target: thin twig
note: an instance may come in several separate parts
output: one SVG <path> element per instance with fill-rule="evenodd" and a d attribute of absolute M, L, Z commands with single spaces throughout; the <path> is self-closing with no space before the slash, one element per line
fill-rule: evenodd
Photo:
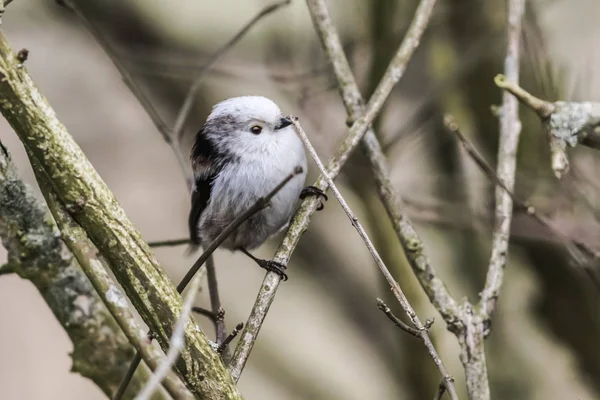
<path fill-rule="evenodd" d="M 418 43 L 429 18 L 435 0 L 424 0 L 431 7 L 419 6 L 413 23 L 376 90 L 365 110 L 365 115 L 354 122 L 348 131 L 346 136 L 338 148 L 333 158 L 328 161 L 327 168 L 328 175 L 332 178 L 336 177 L 352 152 L 356 147 L 364 135 L 370 124 L 377 115 L 394 86 L 399 80 Z M 230 364 L 230 369 L 234 380 L 238 380 L 254 345 L 267 313 L 275 297 L 281 279 L 278 274 L 269 271 L 264 279 L 252 310 L 237 346 Z M 275 261 L 286 266 L 302 234 L 307 228 L 311 217 L 319 203 L 318 199 L 311 197 L 305 199 L 292 221 L 285 236 L 274 257 Z M 322 40 L 326 41 L 331 38 L 339 40 L 333 27 L 324 34 L 316 28 Z M 316 3 L 312 0 L 308 2 L 313 20 L 321 17 L 313 15 L 313 8 L 315 4 L 326 11 L 325 2 Z M 327 185 L 325 179 L 321 176 L 313 186 L 326 190 Z M 343 57 L 343 51 L 340 43 L 340 50 Z"/>
<path fill-rule="evenodd" d="M 181 239 L 177 239 L 160 241 L 148 242 L 149 247 L 171 247 L 183 245 L 187 244 L 191 244 L 191 242 L 189 238 L 183 238 Z"/>
<path fill-rule="evenodd" d="M 396 316 L 382 299 L 377 298 L 377 305 L 380 310 L 399 328 L 409 334 L 415 337 L 419 338 L 419 332 L 416 328 L 411 327 L 402 321 Z M 433 319 L 428 319 L 424 325 L 425 329 L 429 330 L 433 323 Z"/>
<path fill-rule="evenodd" d="M 291 117 L 297 132 L 319 169 L 319 170 L 353 225 L 381 271 L 395 296 L 408 316 L 417 331 L 417 335 L 423 342 L 434 362 L 439 368 L 448 386 L 452 386 L 453 378 L 447 373 L 439 356 L 436 351 L 425 327 L 421 322 L 413 308 L 408 301 L 400 286 L 394 278 L 389 270 L 379 255 L 372 242 L 368 236 L 364 228 L 352 211 L 333 181 L 329 176 L 327 171 L 298 121 L 297 117 Z"/>
<path fill-rule="evenodd" d="M 226 226 L 224 230 L 209 244 L 191 268 L 182 279 L 177 286 L 177 291 L 181 294 L 188 284 L 212 254 L 227 238 L 236 229 L 244 222 L 256 213 L 269 205 L 271 198 L 276 194 L 294 177 L 302 172 L 302 168 L 299 166 L 270 192 L 265 196 L 260 198 L 245 212 L 239 216 Z M 141 361 L 140 355 L 136 355 L 130 365 L 127 373 L 120 385 L 119 392 L 122 395 L 129 383 L 129 379 Z M 120 400 L 121 397 L 114 396 L 113 400 Z M 149 331 L 148 335 L 152 334 Z"/>
<path fill-rule="evenodd" d="M 229 50 L 258 22 L 264 17 L 291 3 L 291 0 L 285 0 L 266 6 L 245 25 L 224 45 L 215 52 L 201 69 L 192 84 L 180 109 L 174 125 L 172 136 L 176 140 L 180 141 L 184 132 L 183 128 L 192 108 L 196 96 L 201 86 L 203 80 L 206 74 L 219 58 Z"/>
<path fill-rule="evenodd" d="M 444 381 L 443 380 L 439 383 L 438 388 L 434 397 L 434 400 L 441 400 L 441 399 L 446 391 L 446 386 Z"/>
<path fill-rule="evenodd" d="M 258 199 L 249 209 L 234 220 L 209 244 L 201 255 L 177 286 L 177 290 L 181 292 L 204 263 L 207 259 L 226 238 L 246 220 L 259 211 L 268 206 L 271 199 L 280 190 L 293 178 L 302 172 L 302 167 L 297 166 L 295 170 L 291 173 L 270 192 L 266 195 Z"/>
<path fill-rule="evenodd" d="M 204 316 L 210 319 L 216 324 L 217 316 L 212 310 L 208 310 L 204 308 L 196 306 L 192 308 L 192 311 L 199 314 Z"/>
<path fill-rule="evenodd" d="M 390 174 L 385 156 L 376 135 L 370 127 L 364 137 L 361 146 L 370 161 L 379 195 L 414 273 L 434 306 L 440 313 L 451 329 L 456 331 L 460 330 L 460 321 L 457 317 L 458 310 L 457 305 L 430 262 L 424 250 L 424 244 L 407 214 L 400 195 L 391 183 Z M 313 22 L 328 56 L 332 63 L 342 98 L 350 120 L 357 120 L 364 111 L 363 99 L 342 47 L 340 39 L 336 31 L 324 1 L 320 0 L 312 0 L 308 2 Z M 427 19 L 431 14 L 435 1 L 423 1 L 420 5 L 416 13 L 422 16 L 413 20 L 421 23 L 413 22 L 407 34 L 405 41 L 413 37 L 413 42 L 418 41 L 423 32 Z"/>
<path fill-rule="evenodd" d="M 201 276 L 197 275 L 193 280 L 187 295 L 186 296 L 183 303 L 180 316 L 171 335 L 170 346 L 165 358 L 141 391 L 135 398 L 135 400 L 148 400 L 154 392 L 160 386 L 162 381 L 167 377 L 178 357 L 180 352 L 184 345 L 184 330 L 187 323 L 194 323 L 189 321 L 194 300 L 200 287 L 201 280 Z"/>
<path fill-rule="evenodd" d="M 517 82 L 512 80 L 515 78 L 508 77 L 502 74 L 498 74 L 494 79 L 495 84 L 500 88 L 507 91 L 518 99 L 522 103 L 526 105 L 537 113 L 540 118 L 544 119 L 549 117 L 555 108 L 553 104 L 544 100 L 538 98 L 534 96 L 520 87 Z"/>
<path fill-rule="evenodd" d="M 180 167 L 184 173 L 188 187 L 191 187 L 191 176 L 188 163 L 181 150 L 179 144 L 170 133 L 170 130 L 159 115 L 151 101 L 126 67 L 113 48 L 110 42 L 81 10 L 74 0 L 66 0 L 67 4 L 74 12 L 103 49 L 105 53 L 112 62 L 120 74 L 124 82 L 142 106 L 149 116 L 159 132 L 162 134 L 164 139 L 172 148 Z"/>
<path fill-rule="evenodd" d="M 224 339 L 222 343 L 220 343 L 217 352 L 222 353 L 223 353 L 226 348 L 227 348 L 229 344 L 239 333 L 243 328 L 244 324 L 242 323 L 238 323 L 233 331 Z"/>
<path fill-rule="evenodd" d="M 595 259 L 600 257 L 600 252 L 592 248 L 588 245 L 574 238 L 570 237 L 554 225 L 549 217 L 537 211 L 537 208 L 528 202 L 518 197 L 502 182 L 493 169 L 486 161 L 481 153 L 475 147 L 471 141 L 463 135 L 457 122 L 451 115 L 444 116 L 444 124 L 448 129 L 452 133 L 456 136 L 469 156 L 484 173 L 488 179 L 498 186 L 502 188 L 511 199 L 517 209 L 524 211 L 529 216 L 546 228 L 554 235 L 571 255 L 577 264 L 581 266 L 585 266 L 589 264 L 590 260 L 587 256 L 591 256 Z M 582 254 L 582 250 L 587 254 Z"/>
<path fill-rule="evenodd" d="M 516 166 L 516 155 L 521 128 L 518 112 L 518 100 L 506 91 L 503 95 L 503 102 L 500 120 L 500 133 L 498 155 L 497 176 L 504 184 L 508 190 L 501 188 L 496 188 L 496 225 L 494 231 L 491 255 L 484 288 L 481 293 L 480 312 L 484 319 L 490 319 L 499 295 L 503 279 L 504 268 L 507 262 L 509 238 L 513 204 L 511 197 L 507 192 L 512 192 L 515 184 Z M 508 18 L 507 53 L 505 61 L 505 75 L 512 82 L 519 82 L 520 43 L 522 19 L 525 7 L 525 0 L 510 0 L 508 7 Z"/>
<path fill-rule="evenodd" d="M 213 313 L 221 317 L 216 319 L 216 343 L 220 345 L 225 338 L 225 331 L 226 329 L 224 316 L 225 312 L 221 306 L 220 298 L 218 290 L 209 291 L 210 302 Z M 207 278 L 209 287 L 213 287 L 217 288 L 217 282 L 215 266 L 213 257 L 209 257 L 207 261 Z"/>

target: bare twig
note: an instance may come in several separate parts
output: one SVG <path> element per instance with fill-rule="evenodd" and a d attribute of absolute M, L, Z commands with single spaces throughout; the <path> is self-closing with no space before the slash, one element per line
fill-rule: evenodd
<path fill-rule="evenodd" d="M 579 143 L 585 146 L 600 150 L 600 103 L 590 102 L 569 102 L 559 101 L 552 103 L 537 98 L 520 87 L 517 83 L 502 75 L 498 75 L 495 79 L 496 85 L 514 96 L 522 103 L 536 112 L 541 120 L 549 138 L 552 161 L 552 168 L 557 178 L 560 178 L 569 171 L 569 164 L 566 149 L 567 145 L 575 146 Z"/>
<path fill-rule="evenodd" d="M 294 177 L 302 172 L 302 168 L 299 166 L 291 173 L 270 192 L 265 196 L 260 198 L 245 212 L 239 216 L 226 226 L 224 230 L 209 244 L 191 268 L 182 279 L 177 286 L 177 291 L 181 293 L 196 274 L 213 253 L 233 231 L 239 227 L 244 222 L 256 213 L 269 205 L 270 200 L 278 192 Z M 128 378 L 133 375 L 133 373 L 139 364 L 141 360 L 138 353 L 130 365 L 128 371 L 120 385 L 119 393 L 124 393 L 129 382 Z M 214 320 L 218 328 L 218 313 L 213 310 Z M 119 400 L 121 397 L 116 397 L 112 400 Z M 149 331 L 148 335 L 152 334 Z"/>
<path fill-rule="evenodd" d="M 519 198 L 502 182 L 493 169 L 485 160 L 481 154 L 475 147 L 462 133 L 456 120 L 451 115 L 446 115 L 443 122 L 450 132 L 454 133 L 467 153 L 493 183 L 503 189 L 510 197 L 516 208 L 521 210 L 527 215 L 549 230 L 570 254 L 578 265 L 584 267 L 589 265 L 590 261 L 589 257 L 599 258 L 600 252 L 592 248 L 585 243 L 570 237 L 552 223 L 549 217 L 538 212 L 536 208 L 528 202 Z"/>
<path fill-rule="evenodd" d="M 317 154 L 306 134 L 303 130 L 296 117 L 291 117 L 296 130 L 313 159 L 317 165 L 321 173 L 351 222 L 358 232 L 364 244 L 365 244 L 389 285 L 392 291 L 416 329 L 418 337 L 422 340 L 429 353 L 440 372 L 448 387 L 453 387 L 453 378 L 449 375 L 436 351 L 424 325 L 421 322 L 416 313 L 408 301 L 402 290 L 379 255 L 373 244 L 362 225 L 352 211 L 332 180 L 328 175 L 327 171 Z"/>
<path fill-rule="evenodd" d="M 424 245 L 408 216 L 400 196 L 392 185 L 386 159 L 376 136 L 371 128 L 365 135 L 361 145 L 371 164 L 377 186 L 379 196 L 393 224 L 394 229 L 403 247 L 408 260 L 414 272 L 429 298 L 451 329 L 460 330 L 460 321 L 457 317 L 457 304 L 450 294 L 432 266 L 424 250 Z M 308 2 L 312 19 L 327 54 L 332 63 L 340 91 L 350 120 L 357 120 L 364 111 L 363 100 L 360 92 L 342 48 L 341 42 L 332 21 L 324 1 L 318 0 L 312 0 Z M 413 22 L 408 32 L 405 41 L 409 38 L 416 37 L 412 42 L 417 42 L 423 31 L 427 19 L 431 14 L 435 1 L 423 1 L 416 12 L 423 17 L 413 19 L 421 23 Z"/>
<path fill-rule="evenodd" d="M 194 300 L 200 287 L 201 280 L 201 276 L 197 275 L 193 280 L 187 295 L 185 297 L 182 307 L 180 316 L 173 331 L 170 342 L 170 346 L 165 358 L 157 369 L 152 377 L 147 383 L 142 390 L 136 397 L 135 400 L 149 400 L 154 391 L 160 386 L 162 381 L 167 377 L 178 357 L 180 352 L 184 345 L 184 329 L 186 324 L 196 325 L 190 321 L 190 316 Z"/>
<path fill-rule="evenodd" d="M 187 244 L 191 244 L 191 242 L 189 238 L 183 238 L 181 239 L 168 240 L 160 241 L 148 242 L 149 247 L 171 247 L 183 245 Z"/>
<path fill-rule="evenodd" d="M 394 86 L 400 79 L 403 71 L 419 41 L 429 15 L 430 8 L 419 7 L 415 20 L 420 21 L 411 26 L 396 55 L 390 64 L 369 103 L 364 116 L 353 123 L 343 141 L 338 148 L 333 158 L 329 160 L 327 167 L 328 176 L 333 179 L 338 175 L 342 167 L 352 152 L 358 144 L 371 123 L 378 113 Z M 281 277 L 277 274 L 270 272 L 266 275 L 252 310 L 237 346 L 230 364 L 230 369 L 233 377 L 237 381 L 241 374 L 255 342 L 270 306 L 274 300 Z M 307 228 L 311 217 L 319 203 L 318 199 L 313 197 L 305 199 L 292 221 L 285 236 L 274 257 L 275 261 L 286 266 L 302 234 Z M 327 186 L 325 178 L 320 176 L 314 186 L 324 190 Z M 314 1 L 308 1 L 309 8 L 313 6 Z M 428 4 L 432 5 L 436 1 L 428 0 Z M 330 34 L 336 35 L 334 30 Z M 322 7 L 326 9 L 323 2 Z"/>
<path fill-rule="evenodd" d="M 221 317 L 216 319 L 216 343 L 220 345 L 225 338 L 225 331 L 226 329 L 224 316 L 225 312 L 221 305 L 220 298 L 218 290 L 210 290 L 209 294 L 212 311 Z M 208 287 L 218 288 L 215 266 L 213 257 L 209 257 L 207 261 L 207 271 Z"/>
<path fill-rule="evenodd" d="M 443 380 L 439 383 L 438 388 L 434 397 L 434 400 L 441 400 L 441 399 L 446 391 L 446 388 L 445 383 Z"/>
<path fill-rule="evenodd" d="M 516 155 L 521 126 L 518 113 L 518 101 L 508 93 L 504 93 L 502 109 L 500 120 L 500 133 L 498 155 L 497 176 L 504 184 L 507 190 L 496 188 L 496 226 L 494 230 L 492 248 L 488 272 L 483 290 L 481 294 L 481 314 L 486 319 L 490 318 L 499 295 L 508 254 L 508 241 L 509 237 L 513 203 L 511 197 L 507 192 L 512 192 L 514 188 L 516 169 Z M 525 0 L 510 0 L 508 8 L 508 20 L 507 53 L 505 63 L 505 75 L 513 82 L 519 82 L 519 65 L 521 26 L 525 5 Z"/>
<path fill-rule="evenodd" d="M 124 82 L 148 114 L 158 131 L 162 134 L 164 139 L 172 148 L 180 167 L 184 173 L 188 187 L 191 187 L 191 175 L 187 158 L 183 156 L 179 143 L 170 134 L 170 130 L 159 115 L 151 101 L 129 71 L 125 66 L 110 42 L 81 10 L 77 4 L 77 0 L 65 0 L 66 3 L 74 12 L 103 49 L 106 54 L 113 63 L 120 74 Z"/>
<path fill-rule="evenodd" d="M 236 337 L 243 328 L 244 324 L 242 323 L 238 323 L 233 331 L 224 339 L 222 343 L 220 343 L 217 352 L 221 353 L 225 352 L 224 351 L 232 340 Z"/>
<path fill-rule="evenodd" d="M 385 303 L 381 298 L 377 298 L 377 306 L 396 326 L 410 335 L 419 338 L 420 336 L 418 330 L 406 324 L 397 317 Z M 433 320 L 428 319 L 424 325 L 424 328 L 428 330 L 433 324 Z"/>
<path fill-rule="evenodd" d="M 194 80 L 179 111 L 173 130 L 172 137 L 176 140 L 180 141 L 183 134 L 183 128 L 193 105 L 197 93 L 206 74 L 214 63 L 225 53 L 229 50 L 258 22 L 264 17 L 276 11 L 280 8 L 289 4 L 292 0 L 285 0 L 266 6 L 245 25 L 224 45 L 214 53 L 206 64 L 202 68 Z"/>
<path fill-rule="evenodd" d="M 193 307 L 192 310 L 194 312 L 204 316 L 210 319 L 216 324 L 217 316 L 212 310 L 208 310 L 204 308 L 200 307 Z"/>

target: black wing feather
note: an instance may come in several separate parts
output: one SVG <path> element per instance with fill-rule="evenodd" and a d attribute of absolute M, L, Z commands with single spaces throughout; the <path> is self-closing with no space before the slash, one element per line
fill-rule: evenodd
<path fill-rule="evenodd" d="M 212 184 L 221 167 L 220 158 L 211 142 L 204 133 L 204 126 L 197 134 L 193 145 L 191 158 L 194 172 L 195 186 L 191 198 L 191 208 L 188 220 L 190 239 L 194 244 L 199 245 L 200 241 L 197 224 L 210 199 Z"/>

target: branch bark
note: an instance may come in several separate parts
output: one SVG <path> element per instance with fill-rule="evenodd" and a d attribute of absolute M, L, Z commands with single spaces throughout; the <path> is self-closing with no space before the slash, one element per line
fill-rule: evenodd
<path fill-rule="evenodd" d="M 571 102 L 559 101 L 552 103 L 538 98 L 529 93 L 519 86 L 517 81 L 508 76 L 498 75 L 495 79 L 496 85 L 514 96 L 523 104 L 534 111 L 540 118 L 549 138 L 552 164 L 552 168 L 556 177 L 560 179 L 569 169 L 569 163 L 566 151 L 567 145 L 574 147 L 580 144 L 600 151 L 600 103 L 592 102 Z"/>
<path fill-rule="evenodd" d="M 33 83 L 24 66 L 19 63 L 4 36 L 0 33 L 0 110 L 23 142 L 30 160 L 38 162 L 66 210 L 85 231 L 106 260 L 112 271 L 145 322 L 152 330 L 164 351 L 168 350 L 169 338 L 182 306 L 182 299 L 119 204 L 55 114 L 52 108 Z M 206 399 L 241 399 L 240 395 L 230 375 L 202 332 L 188 323 L 185 334 L 186 345 L 176 366 L 187 386 L 195 394 Z M 45 179 L 37 174 L 38 180 Z"/>
<path fill-rule="evenodd" d="M 112 280 L 98 256 L 96 248 L 90 243 L 86 233 L 61 207 L 59 200 L 48 182 L 44 180 L 42 189 L 49 207 L 56 219 L 63 240 L 69 247 L 106 307 L 122 329 L 130 343 L 135 347 L 151 370 L 155 371 L 164 357 L 161 351 L 152 344 L 143 333 L 144 329 L 130 309 L 124 293 Z M 187 400 L 195 398 L 173 373 L 164 378 L 164 387 L 173 399 Z M 38 173 L 44 174 L 37 162 L 33 167 Z"/>
<path fill-rule="evenodd" d="M 116 391 L 127 364 L 133 355 L 133 349 L 111 314 L 104 305 L 62 241 L 60 234 L 46 206 L 34 197 L 30 190 L 20 178 L 7 150 L 0 144 L 0 236 L 5 247 L 8 251 L 9 265 L 14 273 L 34 284 L 65 331 L 73 344 L 71 356 L 73 363 L 72 370 L 92 380 L 108 397 Z M 147 369 L 140 369 L 133 379 L 131 389 L 125 398 L 131 399 L 133 393 L 140 389 L 149 375 Z M 163 395 L 156 394 L 156 399 L 166 399 Z"/>

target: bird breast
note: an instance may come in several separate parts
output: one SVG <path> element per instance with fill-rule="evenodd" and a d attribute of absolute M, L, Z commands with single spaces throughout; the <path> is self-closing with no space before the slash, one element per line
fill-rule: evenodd
<path fill-rule="evenodd" d="M 299 197 L 306 178 L 306 160 L 302 144 L 294 133 L 278 142 L 274 141 L 271 146 L 266 146 L 260 154 L 241 154 L 232 162 L 225 165 L 214 180 L 209 201 L 200 219 L 199 232 L 203 242 L 210 242 L 233 220 L 270 192 L 298 166 L 302 167 L 303 173 L 294 177 L 272 198 L 270 206 L 260 211 L 246 221 L 223 243 L 222 247 L 234 250 L 243 247 L 249 250 L 257 247 L 288 224 L 291 217 L 299 202 Z"/>

